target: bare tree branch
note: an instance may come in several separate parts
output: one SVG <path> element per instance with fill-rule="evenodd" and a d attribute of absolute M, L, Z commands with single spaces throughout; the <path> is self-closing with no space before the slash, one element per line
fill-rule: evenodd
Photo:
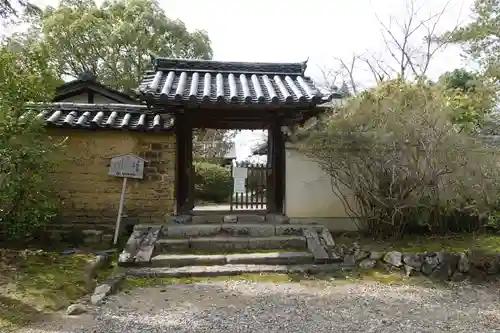
<path fill-rule="evenodd" d="M 417 8 L 414 0 L 408 0 L 407 13 L 407 17 L 402 22 L 393 16 L 390 17 L 388 23 L 384 23 L 377 13 L 375 15 L 381 27 L 381 31 L 387 53 L 399 66 L 398 75 L 404 79 L 408 78 L 408 70 L 417 79 L 426 75 L 430 64 L 436 53 L 446 45 L 445 41 L 436 42 L 434 38 L 439 24 L 442 20 L 444 14 L 448 11 L 451 0 L 448 0 L 440 11 L 429 15 L 423 19 L 419 18 L 423 6 Z M 418 44 L 412 39 L 420 36 Z M 459 21 L 451 31 L 456 30 L 459 25 Z"/>
<path fill-rule="evenodd" d="M 334 57 L 334 66 L 329 71 L 322 71 L 326 87 L 332 89 L 340 79 L 347 84 L 353 94 L 360 92 L 363 88 L 360 83 L 360 70 L 368 73 L 376 83 L 397 77 L 407 80 L 417 79 L 425 77 L 433 60 L 439 51 L 448 45 L 446 40 L 436 40 L 435 35 L 439 34 L 438 28 L 449 8 L 452 0 L 447 1 L 439 11 L 423 15 L 423 11 L 428 2 L 417 5 L 417 0 L 406 0 L 406 18 L 397 18 L 391 14 L 385 21 L 375 12 L 375 16 L 379 24 L 384 47 L 382 52 L 378 54 L 368 50 L 363 53 L 358 53 L 349 58 Z M 459 16 L 453 29 L 447 30 L 455 31 L 460 25 Z"/>

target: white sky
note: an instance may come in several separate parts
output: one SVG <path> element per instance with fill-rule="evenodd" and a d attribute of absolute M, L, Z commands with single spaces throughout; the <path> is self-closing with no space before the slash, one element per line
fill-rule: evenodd
<path fill-rule="evenodd" d="M 389 15 L 395 17 L 402 22 L 407 16 L 407 0 L 353 0 L 349 1 L 331 0 L 309 0 L 305 1 L 291 0 L 254 0 L 250 1 L 212 0 L 170 0 L 160 2 L 168 17 L 182 19 L 189 29 L 202 29 L 207 31 L 211 39 L 214 52 L 214 59 L 232 61 L 289 62 L 297 62 L 309 59 L 307 74 L 317 81 L 322 79 L 321 68 L 335 67 L 334 57 L 348 60 L 355 53 L 380 53 L 385 48 L 376 15 L 384 22 L 388 22 Z M 450 0 L 449 6 L 438 27 L 438 31 L 445 31 L 455 26 L 458 21 L 462 21 L 468 17 L 473 0 Z M 459 48 L 448 48 L 439 54 L 432 63 L 428 74 L 432 77 L 438 77 L 442 72 L 463 66 Z M 238 159 L 245 158 L 250 153 L 250 149 L 261 137 L 262 133 L 243 132 L 236 137 Z M 438 13 L 445 5 L 448 0 L 414 0 L 419 4 L 425 4 L 421 17 L 425 18 L 431 13 Z M 57 5 L 58 0 L 34 0 L 39 6 Z M 370 75 L 360 70 L 357 75 L 361 81 L 368 82 Z"/>

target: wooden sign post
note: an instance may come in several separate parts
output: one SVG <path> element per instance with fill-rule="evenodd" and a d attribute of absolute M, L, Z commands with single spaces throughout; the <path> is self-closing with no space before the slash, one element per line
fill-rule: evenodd
<path fill-rule="evenodd" d="M 110 167 L 109 165 L 108 175 L 123 178 L 122 188 L 120 197 L 118 213 L 116 224 L 114 237 L 113 244 L 116 245 L 117 243 L 119 234 L 125 194 L 127 183 L 128 178 L 142 179 L 144 171 L 144 164 L 145 160 L 135 155 L 131 154 L 127 154 L 116 156 L 111 158 Z"/>

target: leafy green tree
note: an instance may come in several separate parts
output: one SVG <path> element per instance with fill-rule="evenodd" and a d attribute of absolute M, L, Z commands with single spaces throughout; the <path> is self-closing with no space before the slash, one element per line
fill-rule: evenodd
<path fill-rule="evenodd" d="M 473 7 L 474 19 L 472 22 L 452 32 L 445 34 L 444 38 L 452 42 L 463 44 L 468 55 L 481 64 L 489 75 L 498 79 L 500 78 L 500 0 L 475 0 Z"/>
<path fill-rule="evenodd" d="M 36 19 L 29 34 L 33 36 L 40 36 L 48 46 L 51 53 L 51 60 L 59 76 L 76 77 L 84 71 L 93 71 L 104 85 L 130 92 L 137 88 L 142 77 L 150 65 L 150 52 L 167 57 L 211 59 L 212 55 L 210 40 L 206 32 L 197 30 L 189 32 L 182 21 L 169 19 L 156 0 L 115 0 L 105 1 L 99 6 L 92 0 L 62 0 L 58 8 L 46 8 L 41 16 Z"/>
<path fill-rule="evenodd" d="M 439 79 L 439 83 L 444 87 L 443 96 L 454 110 L 453 119 L 455 123 L 475 130 L 479 124 L 484 120 L 484 116 L 488 114 L 496 107 L 497 99 L 496 91 L 489 78 L 481 74 L 472 72 L 464 69 L 456 69 L 452 71 L 444 73 Z"/>
<path fill-rule="evenodd" d="M 195 176 L 195 196 L 197 200 L 214 203 L 227 203 L 232 192 L 232 184 L 231 169 L 214 163 L 210 163 L 202 160 L 194 162 Z"/>
<path fill-rule="evenodd" d="M 57 202 L 54 198 L 47 176 L 53 163 L 53 153 L 59 144 L 51 142 L 44 131 L 43 124 L 35 117 L 35 113 L 31 114 L 25 112 L 27 102 L 40 102 L 49 101 L 56 86 L 59 82 L 48 61 L 48 55 L 45 49 L 35 47 L 14 52 L 2 45 L 0 51 L 0 152 L 1 159 L 0 170 L 0 236 L 15 239 L 23 238 L 38 230 L 51 221 L 57 211 Z"/>
<path fill-rule="evenodd" d="M 478 82 L 478 75 L 464 69 L 456 69 L 452 71 L 443 73 L 439 79 L 439 81 L 443 84 L 445 88 L 450 89 L 457 89 L 465 93 L 468 92 L 473 92 L 477 86 Z"/>

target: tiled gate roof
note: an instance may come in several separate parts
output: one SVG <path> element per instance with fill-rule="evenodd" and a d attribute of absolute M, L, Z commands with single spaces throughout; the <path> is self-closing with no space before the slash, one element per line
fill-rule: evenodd
<path fill-rule="evenodd" d="M 264 63 L 228 62 L 201 60 L 188 60 L 158 58 L 154 59 L 154 71 L 147 72 L 138 90 L 143 99 L 151 98 L 166 102 L 222 103 L 241 104 L 319 104 L 322 100 L 323 95 L 316 87 L 310 78 L 305 76 L 306 63 Z"/>
<path fill-rule="evenodd" d="M 158 110 L 151 110 L 142 105 L 120 104 L 95 104 L 73 103 L 48 103 L 46 104 L 28 104 L 25 109 L 29 112 L 35 112 L 39 118 L 43 119 L 48 126 L 89 129 L 100 129 L 142 131 L 170 131 L 174 125 L 174 116 Z"/>

